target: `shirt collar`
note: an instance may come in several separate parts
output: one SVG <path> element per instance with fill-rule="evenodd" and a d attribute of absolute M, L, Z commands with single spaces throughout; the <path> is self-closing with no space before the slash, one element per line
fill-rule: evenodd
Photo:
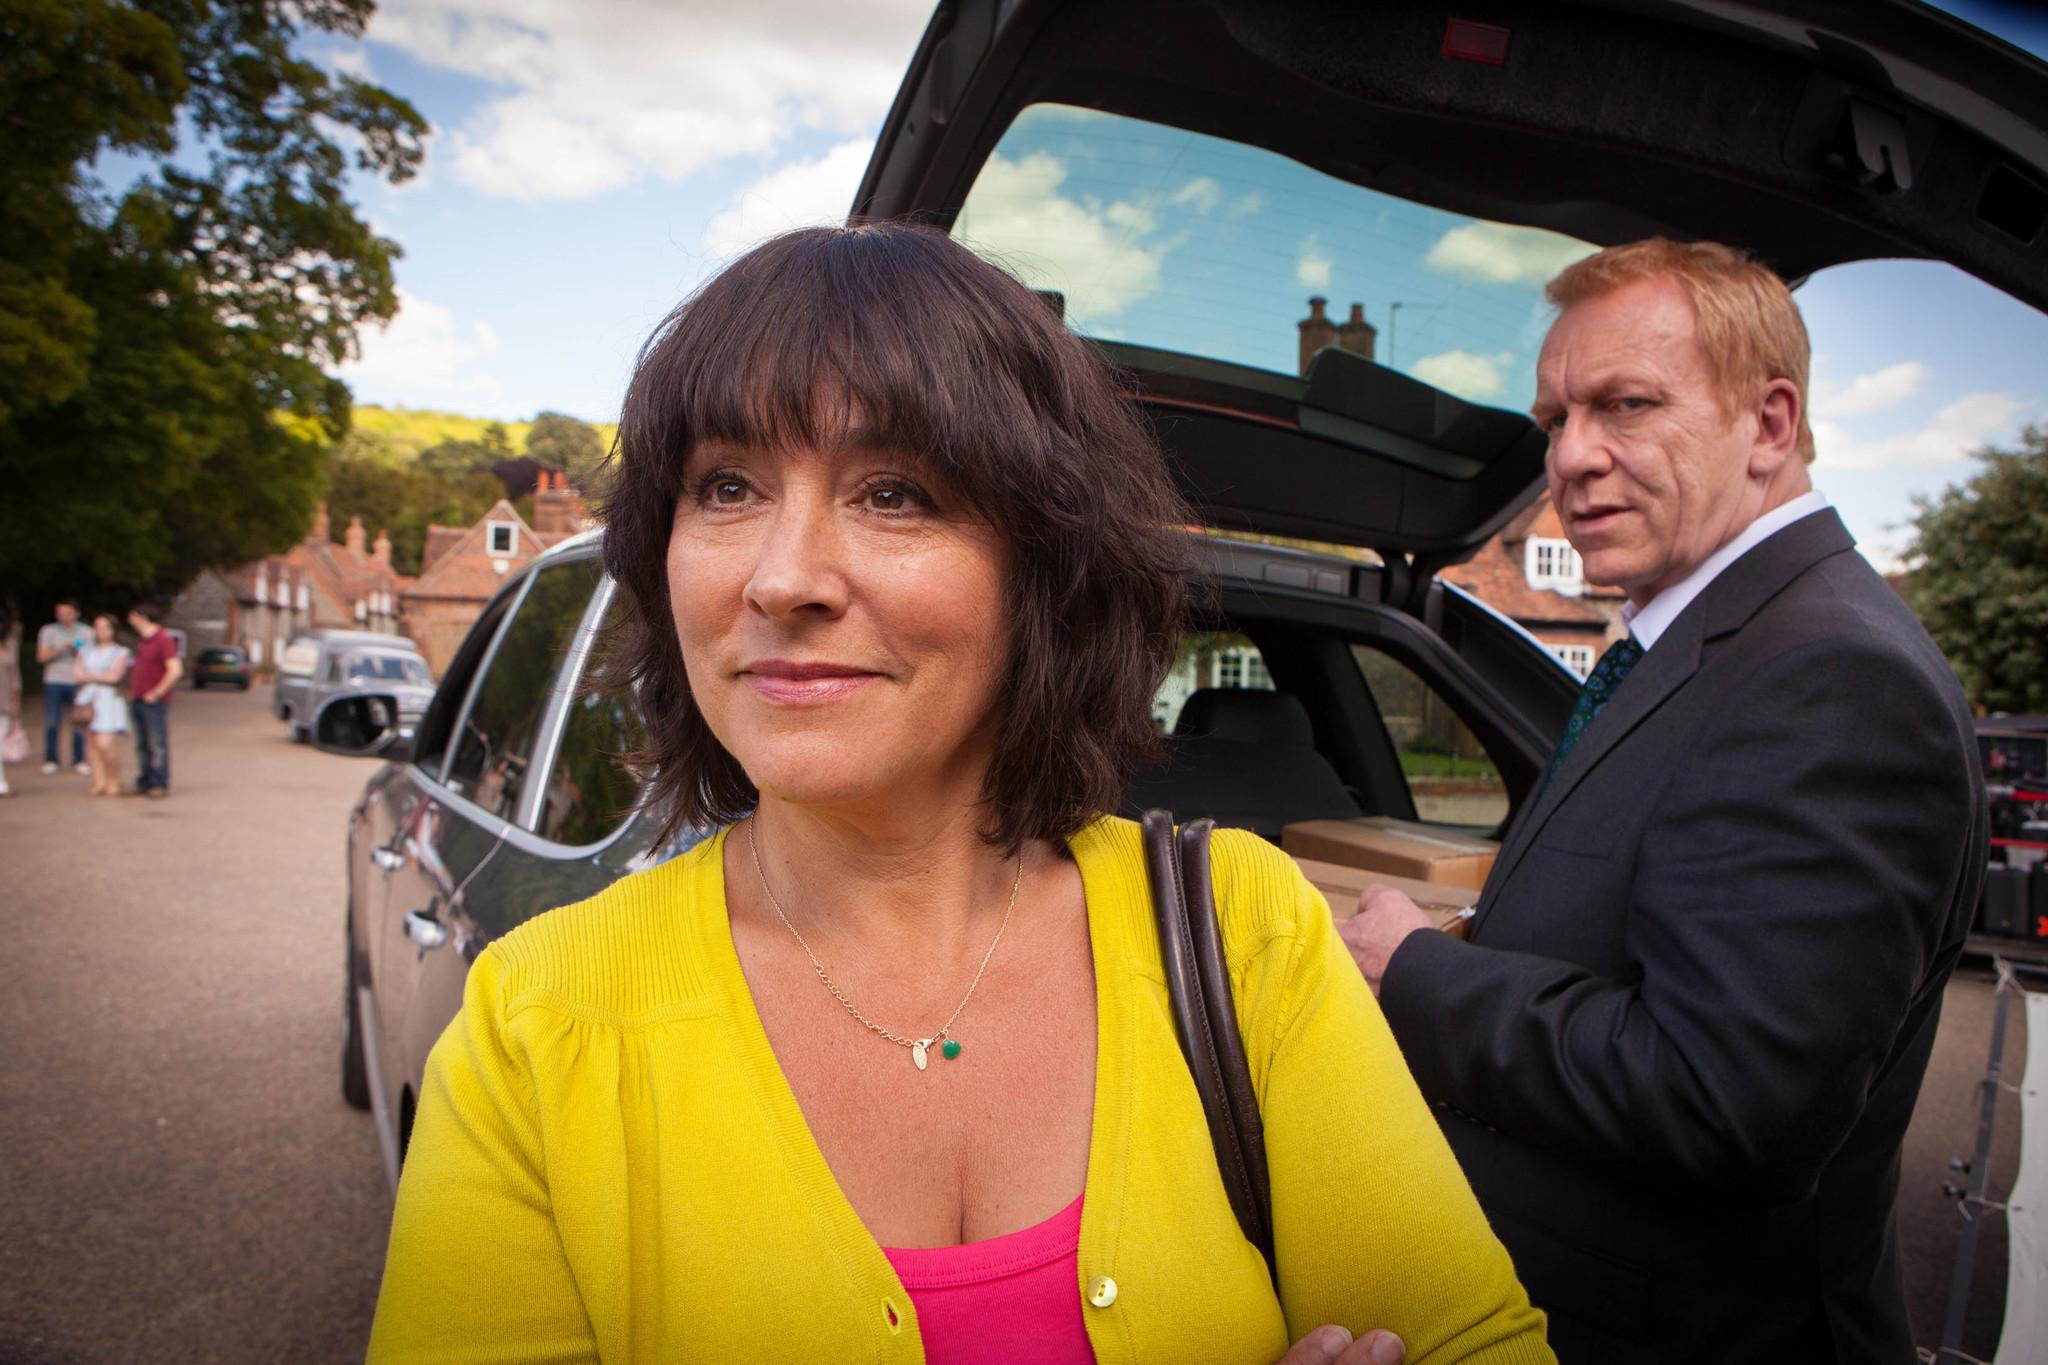
<path fill-rule="evenodd" d="M 1653 648 L 1660 637 L 1693 600 L 1722 572 L 1752 548 L 1785 527 L 1830 505 L 1825 493 L 1816 489 L 1793 499 L 1759 517 L 1709 557 L 1688 576 L 1657 594 L 1649 603 L 1639 609 L 1632 601 L 1622 606 L 1621 620 L 1645 651 Z"/>

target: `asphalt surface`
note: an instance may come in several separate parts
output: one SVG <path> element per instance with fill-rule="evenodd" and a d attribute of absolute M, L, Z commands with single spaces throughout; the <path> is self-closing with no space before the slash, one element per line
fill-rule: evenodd
<path fill-rule="evenodd" d="M 345 815 L 376 762 L 338 758 L 288 743 L 261 684 L 249 692 L 180 692 L 173 711 L 173 797 L 164 801 L 86 798 L 87 778 L 9 768 L 18 795 L 0 804 L 0 1365 L 360 1361 L 373 1311 L 390 1206 L 371 1120 L 339 1098 Z M 1905 1269 L 1917 1340 L 1937 1345 L 1963 1220 L 1941 1190 L 1950 1157 L 1973 1151 L 1994 998 L 1988 973 L 1973 970 L 1951 984 L 1933 1062 L 1904 1156 L 1900 1207 Z M 1983 1217 L 1965 1350 L 1985 1360 L 1994 1352 L 2004 1296 L 2005 1229 L 1996 1213 Z M 2016 1173 L 2018 1103 L 2001 1098 L 1989 1197 L 2000 1201 Z M 2009 1019 L 2004 1077 L 2017 1083 L 2025 1061 L 2024 1013 L 2016 1000 Z"/>
<path fill-rule="evenodd" d="M 375 761 L 340 758 L 288 743 L 260 684 L 249 692 L 180 692 L 172 706 L 172 797 L 88 799 L 88 778 L 10 766 L 16 797 L 0 801 L 0 1194 L 0 1365 L 81 1365 L 85 1362 L 354 1362 L 362 1359 L 381 1269 L 390 1202 L 370 1115 L 347 1108 L 339 1095 L 345 816 Z M 27 702 L 40 758 L 40 696 Z M 132 784 L 136 763 L 128 745 L 123 776 Z"/>

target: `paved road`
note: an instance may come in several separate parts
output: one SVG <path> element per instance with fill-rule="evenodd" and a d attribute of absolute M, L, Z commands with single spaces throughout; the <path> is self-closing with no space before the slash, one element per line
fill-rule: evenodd
<path fill-rule="evenodd" d="M 174 711 L 174 798 L 164 802 L 86 799 L 86 779 L 10 770 L 20 795 L 0 807 L 0 1170 L 0 1365 L 360 1361 L 381 1268 L 389 1201 L 370 1119 L 338 1098 L 343 880 L 340 839 L 345 814 L 375 762 L 337 758 L 287 743 L 260 687 L 248 693 L 181 693 Z M 1937 1340 L 1961 1220 L 1939 1191 L 1950 1155 L 1970 1151 L 1992 1012 L 1989 980 L 1974 972 L 1951 985 L 1937 1052 L 1906 1151 L 1901 1206 L 1910 1297 L 1920 1342 Z M 1986 1223 L 1966 1350 L 1987 1359 L 1994 1348 L 2004 1285 L 2004 1231 L 1995 1215 Z M 2010 1187 L 2016 1157 L 2017 1104 L 2003 1103 L 1991 1197 Z M 2015 1007 L 2005 1074 L 2017 1080 L 2025 1057 L 2024 1026 Z"/>
<path fill-rule="evenodd" d="M 174 702 L 172 799 L 87 799 L 85 778 L 10 768 L 19 796 L 0 803 L 0 1039 L 0 1311 L 0 1365 L 82 1365 L 86 1362 L 360 1362 L 381 1268 L 389 1200 L 370 1117 L 344 1106 L 338 1091 L 344 881 L 341 840 L 345 814 L 373 765 L 288 744 L 260 685 L 248 693 L 182 692 Z"/>

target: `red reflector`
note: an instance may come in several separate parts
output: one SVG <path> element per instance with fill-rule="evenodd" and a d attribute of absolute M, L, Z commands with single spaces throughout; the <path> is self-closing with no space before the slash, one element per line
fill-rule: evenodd
<path fill-rule="evenodd" d="M 1511 30 L 1505 27 L 1452 17 L 1447 24 L 1442 50 L 1444 56 L 1493 64 L 1504 64 Z"/>

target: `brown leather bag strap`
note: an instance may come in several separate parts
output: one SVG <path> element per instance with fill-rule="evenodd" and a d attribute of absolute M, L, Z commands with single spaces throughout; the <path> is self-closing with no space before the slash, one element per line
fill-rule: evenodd
<path fill-rule="evenodd" d="M 1260 1250 L 1277 1285 L 1269 1183 L 1260 1112 L 1237 1022 L 1230 980 L 1225 963 L 1209 863 L 1209 838 L 1214 822 L 1200 819 L 1176 831 L 1171 813 L 1152 809 L 1141 820 L 1145 861 L 1158 923 L 1171 1009 L 1179 1039 L 1203 1106 L 1226 1195 L 1246 1239 Z"/>

